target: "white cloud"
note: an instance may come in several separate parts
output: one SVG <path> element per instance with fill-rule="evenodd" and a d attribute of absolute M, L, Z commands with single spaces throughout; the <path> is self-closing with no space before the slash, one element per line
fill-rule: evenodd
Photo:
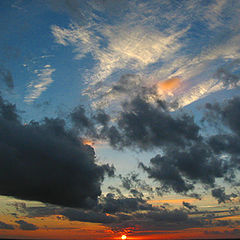
<path fill-rule="evenodd" d="M 179 4 L 173 4 L 168 1 L 155 1 L 143 2 L 131 1 L 127 12 L 121 17 L 114 19 L 115 23 L 110 25 L 100 15 L 97 21 L 93 19 L 86 25 L 71 24 L 68 29 L 57 26 L 52 26 L 52 32 L 57 43 L 65 46 L 69 45 L 73 47 L 76 59 L 85 58 L 89 52 L 95 63 L 84 74 L 86 86 L 84 93 L 90 97 L 95 105 L 104 103 L 105 105 L 113 100 L 111 95 L 105 96 L 103 95 L 110 90 L 113 82 L 118 81 L 122 74 L 134 73 L 145 78 L 143 84 L 150 86 L 175 76 L 181 77 L 182 86 L 174 92 L 173 98 L 182 98 L 182 107 L 213 92 L 224 88 L 212 80 L 214 69 L 220 64 L 231 59 L 239 58 L 240 25 L 236 23 L 238 18 L 236 13 L 225 19 L 229 10 L 233 9 L 226 0 L 213 1 L 208 4 L 190 0 Z M 228 33 L 229 29 L 234 29 L 230 35 L 222 36 Z M 229 26 L 226 30 L 226 20 Z"/>
<path fill-rule="evenodd" d="M 51 26 L 52 34 L 54 35 L 56 42 L 62 45 L 66 46 L 70 44 L 70 45 L 74 46 L 75 50 L 74 51 L 76 54 L 76 59 L 79 59 L 85 56 L 86 53 L 95 51 L 95 49 L 99 47 L 98 41 L 99 37 L 95 35 L 95 33 L 88 30 L 86 26 L 82 26 L 74 24 L 71 24 L 69 28 L 59 28 L 61 27 L 55 25 Z"/>
<path fill-rule="evenodd" d="M 43 69 L 34 71 L 37 76 L 38 79 L 30 82 L 28 86 L 28 94 L 24 97 L 24 101 L 29 103 L 32 102 L 39 97 L 42 93 L 42 92 L 46 91 L 49 85 L 53 82 L 52 75 L 52 73 L 56 70 L 52 68 L 51 69 L 51 65 L 45 65 Z"/>

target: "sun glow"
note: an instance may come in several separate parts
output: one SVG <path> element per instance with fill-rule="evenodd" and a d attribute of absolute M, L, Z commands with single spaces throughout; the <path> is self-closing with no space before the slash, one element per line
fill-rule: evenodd
<path fill-rule="evenodd" d="M 126 235 L 122 235 L 121 238 L 123 240 L 127 239 Z"/>
<path fill-rule="evenodd" d="M 180 86 L 180 78 L 178 77 L 174 77 L 172 78 L 171 78 L 162 82 L 159 82 L 157 85 L 157 91 L 159 94 L 163 94 L 165 92 L 171 92 Z"/>

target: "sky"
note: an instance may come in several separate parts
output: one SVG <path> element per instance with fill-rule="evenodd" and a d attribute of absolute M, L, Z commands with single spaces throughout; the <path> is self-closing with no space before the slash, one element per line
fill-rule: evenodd
<path fill-rule="evenodd" d="M 0 239 L 54 239 L 85 240 L 120 239 L 123 234 L 129 239 L 195 239 L 240 238 L 240 182 L 240 38 L 240 1 L 236 0 L 130 0 L 1 0 L 0 5 L 0 213 Z"/>

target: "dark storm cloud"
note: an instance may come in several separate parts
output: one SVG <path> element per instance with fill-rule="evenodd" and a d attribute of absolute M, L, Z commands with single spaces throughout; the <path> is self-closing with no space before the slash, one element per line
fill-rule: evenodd
<path fill-rule="evenodd" d="M 71 120 L 76 128 L 78 128 L 81 132 L 86 131 L 86 134 L 89 135 L 96 135 L 95 131 L 95 127 L 93 121 L 90 119 L 89 119 L 83 106 L 78 106 L 71 112 L 70 116 Z"/>
<path fill-rule="evenodd" d="M 36 225 L 29 223 L 23 220 L 18 220 L 14 222 L 18 223 L 21 230 L 26 230 L 30 231 L 37 230 L 38 228 Z"/>
<path fill-rule="evenodd" d="M 142 163 L 141 162 L 139 166 L 148 173 L 149 178 L 153 178 L 155 180 L 159 181 L 161 184 L 161 192 L 168 192 L 172 190 L 178 193 L 185 192 L 190 191 L 188 190 L 193 190 L 194 188 L 193 184 L 188 184 L 185 180 L 181 175 L 179 171 L 175 166 L 174 163 L 169 162 L 167 158 L 158 155 L 150 160 L 151 166 L 152 167 L 147 167 Z"/>
<path fill-rule="evenodd" d="M 232 193 L 233 194 L 227 195 L 225 192 L 225 188 L 221 187 L 222 188 L 216 188 L 212 190 L 212 196 L 218 200 L 218 203 L 226 203 L 224 202 L 229 201 L 233 198 L 238 196 L 237 195 Z"/>
<path fill-rule="evenodd" d="M 1 118 L 2 118 L 7 121 L 13 122 L 17 122 L 19 121 L 19 117 L 16 111 L 16 106 L 13 104 L 9 103 L 6 101 L 0 96 L 0 114 Z"/>
<path fill-rule="evenodd" d="M 183 201 L 182 203 L 184 207 L 185 207 L 190 210 L 194 210 L 197 211 L 197 206 L 195 205 L 193 205 L 187 202 Z"/>
<path fill-rule="evenodd" d="M 13 89 L 14 87 L 14 83 L 12 75 L 10 71 L 2 67 L 0 67 L 0 79 L 2 79 L 2 80 L 6 85 L 9 89 Z"/>
<path fill-rule="evenodd" d="M 206 114 L 206 120 L 210 122 L 210 123 L 214 122 L 215 125 L 220 124 L 224 124 L 226 128 L 227 126 L 231 131 L 239 136 L 240 136 L 240 127 L 238 123 L 239 122 L 240 114 L 240 99 L 239 97 L 235 97 L 225 102 L 220 104 L 218 103 L 212 104 L 210 103 L 206 104 L 207 113 Z"/>
<path fill-rule="evenodd" d="M 219 203 L 226 201 L 235 196 L 235 194 L 226 195 L 222 189 L 215 186 L 216 179 L 221 179 L 232 185 L 236 185 L 238 184 L 236 172 L 239 168 L 240 160 L 240 144 L 240 127 L 239 123 L 240 115 L 240 98 L 236 97 L 226 102 L 221 104 L 206 104 L 207 112 L 204 119 L 222 133 L 203 138 L 198 138 L 201 140 L 192 141 L 190 145 L 176 146 L 167 145 L 162 154 L 157 156 L 150 160 L 150 166 L 140 163 L 140 167 L 148 173 L 149 177 L 159 182 L 162 185 L 158 189 L 161 195 L 162 192 L 172 190 L 178 193 L 191 194 L 189 191 L 194 189 L 195 183 L 201 183 L 203 187 L 212 188 L 216 188 L 212 190 L 213 196 L 218 199 Z"/>
<path fill-rule="evenodd" d="M 181 148 L 172 148 L 165 153 L 165 155 L 158 155 L 151 159 L 150 162 L 151 166 L 149 167 L 145 166 L 144 164 L 140 163 L 140 167 L 148 173 L 149 177 L 161 183 L 161 187 L 162 191 L 168 191 L 171 189 L 178 193 L 185 193 L 189 191 L 194 189 L 194 184 L 198 182 L 208 187 L 214 187 L 216 178 L 221 178 L 225 176 L 228 172 L 230 168 L 229 163 L 220 158 L 216 158 L 210 148 L 205 144 L 201 143 L 197 143 L 192 146 L 185 149 Z"/>
<path fill-rule="evenodd" d="M 100 110 L 90 118 L 83 107 L 81 106 L 74 109 L 70 116 L 73 123 L 76 128 L 85 133 L 85 135 L 94 139 L 100 138 L 109 141 L 110 145 L 117 149 L 130 148 L 144 150 L 150 150 L 157 147 L 162 147 L 170 145 L 176 145 L 183 146 L 192 142 L 200 140 L 199 127 L 194 121 L 193 117 L 186 114 L 181 114 L 174 116 L 169 112 L 169 108 L 172 108 L 171 104 L 167 104 L 165 101 L 157 100 L 155 104 L 149 103 L 144 94 L 143 95 L 139 95 L 128 102 L 124 102 L 122 105 L 122 109 L 117 116 L 117 121 L 111 121 L 112 119 L 105 112 Z"/>
<path fill-rule="evenodd" d="M 87 145 L 83 145 L 77 136 L 70 130 L 66 130 L 64 120 L 60 119 L 51 119 L 45 118 L 41 123 L 33 121 L 26 125 L 22 125 L 16 112 L 15 106 L 9 103 L 5 102 L 0 97 L 0 160 L 1 164 L 0 173 L 0 194 L 28 200 L 36 200 L 49 203 L 66 206 L 83 207 L 89 207 L 95 205 L 98 197 L 102 194 L 100 187 L 106 173 L 112 176 L 114 171 L 113 167 L 106 165 L 99 166 L 95 162 L 95 154 L 94 149 Z"/>
<path fill-rule="evenodd" d="M 240 116 L 240 97 L 235 97 L 221 104 L 215 104 L 206 104 L 207 112 L 207 116 L 206 118 L 208 122 L 213 123 L 218 130 L 219 128 L 223 129 L 219 134 L 213 135 L 209 137 L 208 142 L 211 147 L 216 154 L 225 154 L 230 160 L 231 166 L 232 164 L 232 169 L 239 168 L 240 160 L 240 126 L 239 122 Z M 233 178 L 234 176 L 234 172 L 232 172 Z"/>
<path fill-rule="evenodd" d="M 92 120 L 86 116 L 85 112 L 80 108 L 81 111 L 75 111 L 75 117 L 71 119 L 75 121 L 75 125 L 81 127 L 86 128 L 95 138 L 102 138 L 109 141 L 110 145 L 118 149 L 131 148 L 131 149 L 148 150 L 155 148 L 161 149 L 162 153 L 150 160 L 150 166 L 140 163 L 140 167 L 147 172 L 149 177 L 159 182 L 161 185 L 154 190 L 159 195 L 172 190 L 179 193 L 194 197 L 199 199 L 200 195 L 193 192 L 196 183 L 200 184 L 205 188 L 215 188 L 216 179 L 222 179 L 232 184 L 237 184 L 235 170 L 233 167 L 239 165 L 240 161 L 239 151 L 240 133 L 239 121 L 240 117 L 240 98 L 235 98 L 223 104 L 206 104 L 207 113 L 204 119 L 216 126 L 221 125 L 220 129 L 228 130 L 228 132 L 214 135 L 209 137 L 204 137 L 200 135 L 201 128 L 194 121 L 193 117 L 183 113 L 173 114 L 169 112 L 169 105 L 164 101 L 159 100 L 154 103 L 149 103 L 144 94 L 136 97 L 129 101 L 122 104 L 122 108 L 115 122 L 111 122 L 110 116 L 103 112 Z M 132 192 L 133 196 L 137 196 L 137 192 L 146 191 L 151 192 L 151 187 L 139 180 L 134 175 L 130 176 L 120 176 L 121 181 L 124 188 Z M 223 156 L 222 153 L 227 153 L 229 157 Z M 96 126 L 101 125 L 100 132 Z"/>
<path fill-rule="evenodd" d="M 12 230 L 15 229 L 13 225 L 4 223 L 5 222 L 0 221 L 0 229 Z"/>
<path fill-rule="evenodd" d="M 115 198 L 115 195 L 111 193 L 108 193 L 102 200 L 102 201 L 99 207 L 103 210 L 103 212 L 109 213 L 126 212 L 131 212 L 139 210 L 149 210 L 153 209 L 152 205 L 147 203 L 146 201 L 141 198 L 129 197 L 123 197 Z"/>
<path fill-rule="evenodd" d="M 149 150 L 155 147 L 160 147 L 168 145 L 184 145 L 191 141 L 199 139 L 199 127 L 194 122 L 193 118 L 189 115 L 183 114 L 180 116 L 174 117 L 168 112 L 166 103 L 160 100 L 158 101 L 156 105 L 149 103 L 142 97 L 138 96 L 131 101 L 123 103 L 123 109 L 118 116 L 117 127 L 109 128 L 108 136 L 112 145 L 117 148 L 132 147 L 136 147 L 142 150 Z"/>
<path fill-rule="evenodd" d="M 71 221 L 92 222 L 90 223 L 103 223 L 105 224 L 115 222 L 117 219 L 114 217 L 110 216 L 105 213 L 94 211 L 86 211 L 68 208 L 61 211 L 60 210 L 60 214 L 66 217 Z"/>

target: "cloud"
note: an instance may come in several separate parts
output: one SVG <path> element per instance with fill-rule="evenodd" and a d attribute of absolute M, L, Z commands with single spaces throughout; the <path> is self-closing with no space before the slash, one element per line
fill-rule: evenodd
<path fill-rule="evenodd" d="M 100 207 L 103 211 L 104 212 L 108 213 L 127 212 L 131 212 L 141 210 L 141 211 L 145 210 L 149 210 L 153 209 L 152 205 L 146 203 L 146 201 L 141 198 L 137 198 L 133 197 L 134 198 L 129 197 L 125 197 L 115 198 L 115 195 L 111 193 L 108 193 L 105 198 L 102 198 L 102 204 L 101 202 Z"/>
<path fill-rule="evenodd" d="M 163 92 L 172 92 L 172 91 L 180 86 L 180 78 L 178 77 L 173 77 L 169 79 L 162 82 L 157 83 L 157 91 L 160 95 Z"/>
<path fill-rule="evenodd" d="M 191 204 L 187 202 L 183 201 L 182 203 L 184 207 L 185 207 L 190 210 L 198 211 L 197 206 Z"/>
<path fill-rule="evenodd" d="M 38 98 L 42 93 L 42 92 L 46 91 L 48 86 L 53 82 L 52 75 L 52 73 L 56 70 L 52 68 L 51 69 L 50 65 L 45 65 L 45 66 L 43 69 L 39 70 L 35 70 L 36 75 L 37 73 L 38 80 L 33 81 L 28 85 L 28 89 L 29 93 L 24 97 L 24 101 L 27 102 L 32 102 Z"/>
<path fill-rule="evenodd" d="M 14 222 L 18 223 L 21 230 L 33 231 L 38 229 L 39 228 L 35 225 L 27 222 L 23 220 L 18 220 Z"/>
<path fill-rule="evenodd" d="M 138 174 L 134 172 L 130 173 L 125 176 L 119 175 L 119 179 L 120 178 L 122 183 L 122 187 L 128 190 L 137 191 L 136 193 L 139 192 L 135 189 L 137 189 L 142 192 L 147 192 L 151 194 L 153 193 L 153 188 L 142 179 L 140 178 L 139 174 Z"/>
<path fill-rule="evenodd" d="M 160 100 L 155 104 L 148 103 L 146 100 L 139 97 L 137 97 L 129 102 L 123 103 L 123 108 L 118 117 L 117 128 L 111 128 L 114 132 L 118 131 L 118 134 L 114 134 L 110 135 L 111 131 L 109 131 L 108 136 L 112 145 L 117 148 L 128 147 L 136 147 L 142 150 L 152 149 L 154 147 L 162 147 L 166 145 L 184 145 L 186 142 L 199 139 L 199 127 L 194 122 L 193 118 L 185 114 L 180 116 L 174 117 L 167 110 L 168 106 L 165 102 Z"/>
<path fill-rule="evenodd" d="M 95 163 L 95 153 L 93 148 L 87 145 L 84 145 L 72 131 L 66 129 L 64 120 L 60 119 L 53 119 L 45 118 L 41 123 L 32 121 L 28 124 L 22 125 L 16 112 L 15 106 L 5 102 L 1 99 L 0 103 L 0 150 L 0 160 L 1 164 L 0 175 L 0 194 L 28 200 L 35 200 L 64 206 L 87 207 L 93 206 L 97 203 L 97 199 L 101 194 L 101 184 L 104 178 L 104 174 L 107 173 L 112 176 L 114 172 L 114 168 L 107 165 L 100 166 Z"/>
<path fill-rule="evenodd" d="M 208 145 L 199 142 L 194 145 L 190 147 L 185 148 L 169 148 L 169 150 L 162 155 L 158 155 L 151 159 L 150 162 L 151 166 L 149 167 L 140 162 L 140 166 L 148 173 L 149 177 L 161 183 L 162 190 L 165 191 L 173 190 L 178 193 L 185 193 L 189 191 L 194 189 L 196 183 L 200 183 L 204 186 L 210 188 L 214 187 L 216 179 L 223 179 L 224 177 L 231 176 L 231 164 L 219 156 L 215 156 L 211 149 Z"/>
<path fill-rule="evenodd" d="M 238 210 L 234 211 L 227 210 L 215 211 L 189 211 L 183 208 L 169 210 L 167 205 L 163 208 L 154 207 L 143 199 L 137 197 L 135 198 L 130 198 L 122 195 L 116 196 L 109 192 L 107 195 L 101 197 L 99 205 L 91 209 L 87 210 L 63 207 L 59 207 L 49 204 L 43 207 L 36 207 L 36 206 L 24 208 L 23 209 L 27 217 L 47 217 L 55 215 L 62 219 L 73 221 L 99 223 L 101 223 L 115 232 L 127 231 L 132 232 L 136 235 L 143 231 L 152 231 L 153 234 L 159 231 L 166 231 L 168 232 L 185 229 L 189 229 L 199 227 L 213 227 L 226 226 L 233 227 L 239 225 L 238 221 L 225 220 L 224 217 L 237 216 L 238 214 Z M 185 207 L 193 209 L 193 205 L 185 203 Z"/>
<path fill-rule="evenodd" d="M 177 193 L 186 192 L 190 190 L 193 190 L 194 188 L 193 184 L 186 183 L 184 179 L 181 175 L 177 168 L 175 167 L 173 163 L 168 163 L 167 159 L 161 158 L 158 154 L 156 157 L 151 159 L 150 161 L 152 165 L 152 167 L 148 167 L 141 163 L 140 162 L 140 167 L 145 171 L 148 173 L 149 178 L 152 178 L 158 181 L 162 184 L 161 189 L 162 192 L 167 192 L 171 189 Z"/>
<path fill-rule="evenodd" d="M 215 74 L 215 78 L 216 78 L 221 81 L 222 81 L 225 87 L 237 87 L 240 80 L 240 76 L 239 72 L 235 73 L 235 71 L 239 69 L 240 61 L 240 59 L 235 59 L 237 60 L 234 60 L 230 63 L 226 64 L 223 66 L 217 69 L 216 73 Z"/>
<path fill-rule="evenodd" d="M 76 49 L 75 48 L 76 55 L 75 59 L 80 59 L 84 57 L 87 53 L 96 51 L 94 50 L 99 47 L 99 37 L 95 36 L 94 32 L 91 32 L 88 28 L 83 26 L 79 26 L 75 24 L 71 25 L 69 29 L 61 28 L 60 27 L 55 25 L 51 26 L 52 34 L 54 35 L 55 39 L 56 42 L 64 46 L 70 45 L 74 45 Z"/>
<path fill-rule="evenodd" d="M 114 98 L 114 104 L 118 104 L 117 100 L 122 100 L 124 94 L 112 90 L 118 87 L 117 81 L 122 75 L 131 74 L 141 76 L 142 86 L 153 85 L 166 81 L 166 79 L 181 78 L 181 84 L 174 87 L 174 94 L 169 90 L 160 89 L 162 94 L 174 100 L 179 99 L 179 107 L 185 106 L 217 91 L 225 89 L 224 85 L 213 78 L 214 72 L 224 64 L 239 58 L 239 43 L 238 2 L 231 3 L 223 0 L 216 2 L 212 1 L 207 4 L 194 1 L 189 1 L 176 6 L 175 2 L 161 3 L 154 1 L 147 2 L 131 1 L 122 1 L 117 5 L 110 1 L 101 2 L 97 1 L 80 3 L 73 1 L 70 5 L 69 1 L 54 1 L 54 5 L 58 5 L 64 11 L 70 12 L 73 17 L 78 13 L 80 17 L 87 20 L 71 24 L 67 27 L 52 26 L 52 33 L 55 38 L 56 42 L 64 46 L 71 46 L 77 60 L 87 56 L 91 59 L 92 65 L 83 75 L 86 85 L 84 93 L 90 97 L 94 107 L 107 106 Z M 114 12 L 114 24 L 109 24 L 109 20 Z M 225 71 L 220 75 L 225 75 Z M 231 10 L 231 16 L 228 15 Z M 122 89 L 120 85 L 118 90 Z"/>
<path fill-rule="evenodd" d="M 101 223 L 105 224 L 115 222 L 117 219 L 114 217 L 101 212 L 93 211 L 85 211 L 77 209 L 72 209 L 68 208 L 61 211 L 60 210 L 60 214 L 67 218 L 71 221 L 92 222 L 90 223 Z"/>
<path fill-rule="evenodd" d="M 12 75 L 10 71 L 2 67 L 0 69 L 0 77 L 6 85 L 8 88 L 9 89 L 13 89 L 14 87 L 14 83 Z"/>
<path fill-rule="evenodd" d="M 238 122 L 239 121 L 240 113 L 239 109 L 240 105 L 240 97 L 235 97 L 222 104 L 217 103 L 213 104 L 208 103 L 206 106 L 207 111 L 204 120 L 216 128 L 219 133 L 211 136 L 209 139 L 209 143 L 212 148 L 216 153 L 221 154 L 225 153 L 230 154 L 233 164 L 238 164 L 239 147 L 240 129 Z"/>
<path fill-rule="evenodd" d="M 71 120 L 75 127 L 79 129 L 82 133 L 85 130 L 88 132 L 85 134 L 94 135 L 92 136 L 96 135 L 95 132 L 95 127 L 93 121 L 90 120 L 86 115 L 85 110 L 82 106 L 78 106 L 71 112 L 70 116 Z"/>
<path fill-rule="evenodd" d="M 12 230 L 16 228 L 13 226 L 14 225 L 3 223 L 5 222 L 0 221 L 0 229 Z"/>
<path fill-rule="evenodd" d="M 228 195 L 225 193 L 225 188 L 216 188 L 212 190 L 212 196 L 218 200 L 218 203 L 225 203 L 227 201 L 231 201 L 232 197 L 233 198 L 238 196 L 236 194 L 232 194 Z"/>

